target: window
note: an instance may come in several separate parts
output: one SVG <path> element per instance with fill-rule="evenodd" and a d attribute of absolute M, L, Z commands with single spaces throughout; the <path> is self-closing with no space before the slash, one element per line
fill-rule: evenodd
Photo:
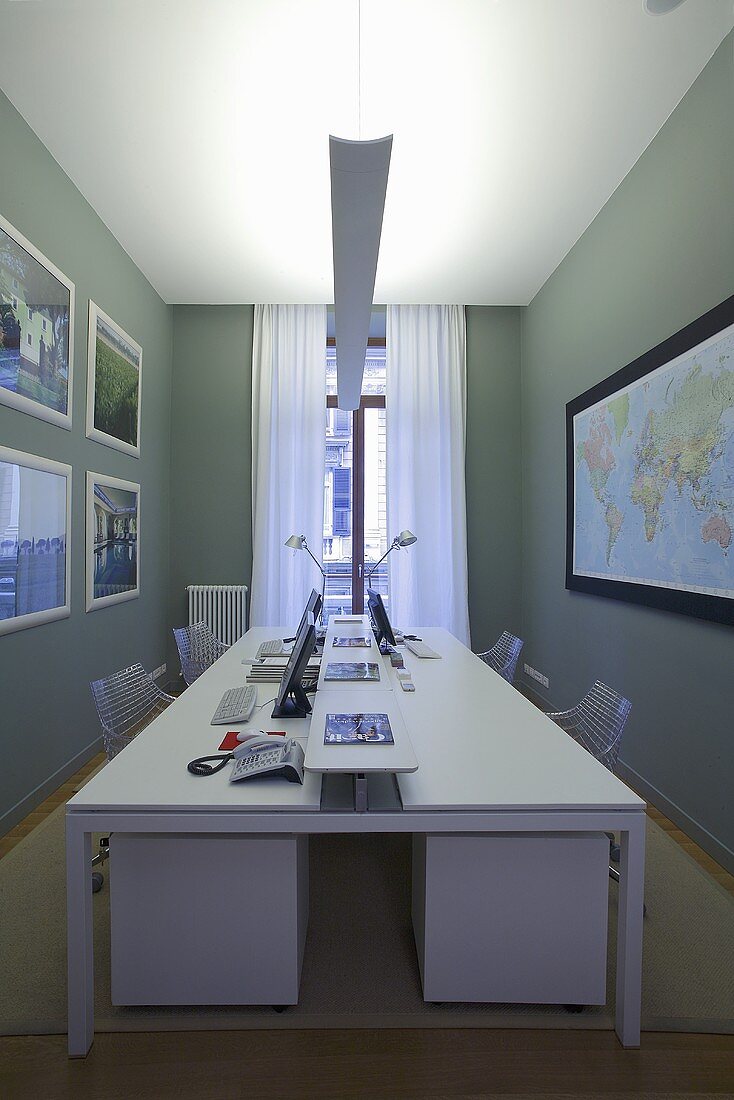
<path fill-rule="evenodd" d="M 28 346 L 32 346 L 33 341 L 31 332 L 30 334 L 29 332 L 27 335 L 27 342 Z"/>
<path fill-rule="evenodd" d="M 42 328 L 45 333 L 47 330 L 47 325 L 48 323 L 46 318 L 42 318 Z"/>
<path fill-rule="evenodd" d="M 350 536 L 352 532 L 351 519 L 351 484 L 352 472 L 350 468 L 338 467 L 333 469 L 333 535 Z"/>
<path fill-rule="evenodd" d="M 33 318 L 33 309 L 30 307 L 28 307 L 28 319 L 30 322 Z"/>
<path fill-rule="evenodd" d="M 385 343 L 381 340 L 367 349 L 361 405 L 354 413 L 336 407 L 336 359 L 334 346 L 327 347 L 326 461 L 324 491 L 323 563 L 327 575 L 324 619 L 335 613 L 362 613 L 365 605 L 366 572 L 387 550 L 386 526 Z M 374 572 L 371 583 L 387 596 L 387 565 Z"/>

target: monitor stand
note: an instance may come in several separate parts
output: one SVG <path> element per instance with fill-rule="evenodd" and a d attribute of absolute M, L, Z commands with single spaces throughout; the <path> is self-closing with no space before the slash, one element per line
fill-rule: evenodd
<path fill-rule="evenodd" d="M 312 708 L 306 694 L 301 685 L 297 685 L 286 697 L 282 704 L 275 706 L 270 717 L 277 718 L 306 718 L 311 712 Z"/>

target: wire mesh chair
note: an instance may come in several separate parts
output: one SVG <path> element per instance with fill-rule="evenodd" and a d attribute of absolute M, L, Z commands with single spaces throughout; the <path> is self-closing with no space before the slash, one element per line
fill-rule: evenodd
<path fill-rule="evenodd" d="M 510 683 L 513 684 L 517 662 L 524 643 L 521 639 L 505 631 L 501 635 L 495 644 L 487 651 L 477 654 L 481 659 Z"/>
<path fill-rule="evenodd" d="M 174 697 L 160 690 L 141 664 L 137 663 L 108 677 L 91 682 L 90 687 L 102 729 L 104 749 L 109 760 L 113 759 L 124 747 L 173 701 Z M 92 860 L 92 866 L 104 864 L 109 852 L 109 837 L 102 837 L 99 841 L 99 852 Z M 104 879 L 100 872 L 96 871 L 92 873 L 92 889 L 96 894 L 102 887 Z"/>
<path fill-rule="evenodd" d="M 94 681 L 90 685 L 103 733 L 104 748 L 109 760 L 113 759 L 128 743 L 174 700 L 174 696 L 168 695 L 157 686 L 141 664 L 137 663 L 106 678 Z"/>
<path fill-rule="evenodd" d="M 221 656 L 230 647 L 218 640 L 206 623 L 202 621 L 187 627 L 173 628 L 174 635 L 178 650 L 183 677 L 188 687 Z"/>
<path fill-rule="evenodd" d="M 597 680 L 588 694 L 574 707 L 566 711 L 548 713 L 550 718 L 611 771 L 615 771 L 623 731 L 631 709 L 631 702 L 614 690 Z"/>
<path fill-rule="evenodd" d="M 566 711 L 548 713 L 549 717 L 610 771 L 615 771 L 623 732 L 631 710 L 631 702 L 613 689 L 597 680 L 588 694 L 574 707 Z M 612 835 L 608 834 L 610 838 L 610 855 L 613 862 L 619 861 L 619 848 Z M 619 872 L 611 866 L 608 872 L 615 881 L 619 882 Z"/>

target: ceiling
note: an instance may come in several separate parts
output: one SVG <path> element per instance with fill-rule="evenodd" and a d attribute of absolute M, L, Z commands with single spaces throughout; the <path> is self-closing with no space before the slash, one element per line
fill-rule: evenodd
<path fill-rule="evenodd" d="M 395 134 L 374 301 L 521 304 L 529 302 L 631 168 L 734 24 L 733 0 L 689 0 L 666 16 L 648 16 L 641 0 L 360 0 L 223 0 L 0 0 L 3 90 L 165 301 L 170 303 L 333 302 L 328 135 L 366 139 Z"/>

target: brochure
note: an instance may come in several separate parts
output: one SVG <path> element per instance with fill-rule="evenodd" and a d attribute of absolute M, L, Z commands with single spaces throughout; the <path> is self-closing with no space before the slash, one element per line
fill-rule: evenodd
<path fill-rule="evenodd" d="M 370 713 L 352 714 L 326 714 L 324 744 L 346 745 L 351 744 L 395 744 L 388 715 L 384 713 Z"/>
<path fill-rule="evenodd" d="M 359 647 L 363 648 L 370 647 L 372 638 L 366 637 L 335 637 L 332 644 L 336 647 L 350 648 Z"/>
<path fill-rule="evenodd" d="M 327 664 L 324 679 L 331 681 L 380 681 L 379 668 L 378 663 L 358 662 L 335 662 Z"/>

